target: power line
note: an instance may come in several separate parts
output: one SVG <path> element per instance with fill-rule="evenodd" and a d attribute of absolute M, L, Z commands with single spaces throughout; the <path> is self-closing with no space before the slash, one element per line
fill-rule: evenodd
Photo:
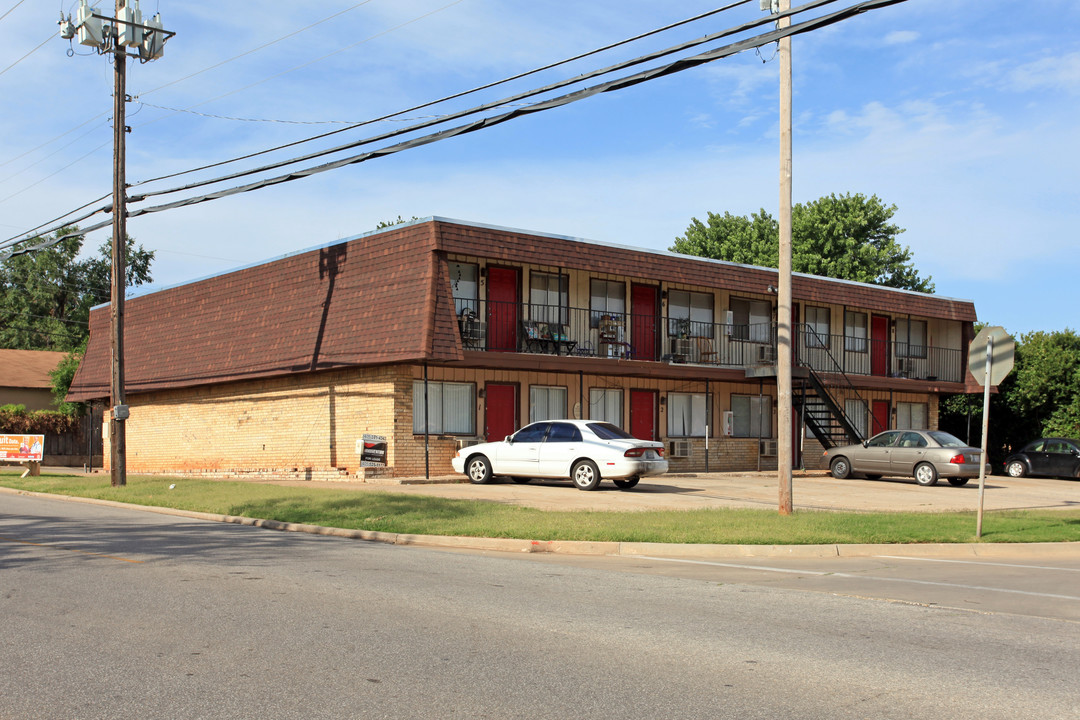
<path fill-rule="evenodd" d="M 0 75 L 2 75 L 14 67 L 34 53 L 58 35 L 58 32 L 54 32 L 43 42 L 10 65 L 2 70 L 0 70 Z"/>
<path fill-rule="evenodd" d="M 401 115 L 413 112 L 501 85 L 589 57 L 729 10 L 752 1 L 753 0 L 737 0 L 728 5 L 627 38 L 577 55 L 475 87 L 369 120 L 357 123 L 353 125 L 245 155 L 183 171 L 153 178 L 137 183 L 132 187 L 201 171 L 293 147 L 361 127 L 396 118 Z"/>
<path fill-rule="evenodd" d="M 129 213 L 129 218 L 200 203 L 279 184 L 391 154 L 483 129 L 527 115 L 562 106 L 594 95 L 624 88 L 676 73 L 790 36 L 822 28 L 868 11 L 897 4 L 907 0 L 865 0 L 849 7 L 781 29 L 772 30 L 719 48 L 554 98 L 498 115 L 480 119 L 470 123 L 409 140 L 387 147 L 239 186 L 156 206 L 137 209 Z M 791 16 L 836 0 L 817 0 L 786 12 L 742 25 L 715 35 L 725 36 L 764 24 L 773 23 L 779 16 Z M 302 158 L 202 183 L 217 182 L 310 158 Z M 31 247 L 6 252 L 1 258 L 37 250 L 55 243 L 48 241 Z M 137 202 L 151 196 L 178 192 L 188 187 L 148 193 L 132 200 Z M 90 232 L 105 227 L 110 222 L 102 222 L 80 230 Z M 605 74 L 615 68 L 627 67 L 625 62 L 588 75 Z M 670 48 L 644 57 L 650 59 L 677 51 Z M 0 243 L 0 249 L 22 243 L 30 238 Z M 470 114 L 495 106 L 500 103 L 492 103 L 458 115 Z M 352 147 L 373 141 L 368 139 L 342 147 Z M 693 46 L 701 41 L 692 41 L 682 45 Z M 628 64 L 640 64 L 643 60 L 638 58 Z M 412 131 L 429 123 L 404 130 Z"/>

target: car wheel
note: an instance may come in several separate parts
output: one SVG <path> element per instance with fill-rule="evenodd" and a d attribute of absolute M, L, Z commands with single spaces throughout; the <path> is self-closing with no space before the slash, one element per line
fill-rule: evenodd
<path fill-rule="evenodd" d="M 622 479 L 614 479 L 613 481 L 617 487 L 623 490 L 628 490 L 634 488 L 638 483 L 640 479 L 638 476 Z"/>
<path fill-rule="evenodd" d="M 949 478 L 948 481 L 951 485 L 958 487 L 965 486 L 968 482 L 969 478 Z"/>
<path fill-rule="evenodd" d="M 848 459 L 845 457 L 836 457 L 830 465 L 830 471 L 834 478 L 841 479 L 847 479 L 851 473 L 851 468 Z"/>
<path fill-rule="evenodd" d="M 924 486 L 932 486 L 936 484 L 938 479 L 938 473 L 932 464 L 928 463 L 921 463 L 915 467 L 914 476 L 918 484 Z"/>
<path fill-rule="evenodd" d="M 478 455 L 470 458 L 466 466 L 466 473 L 471 483 L 478 484 L 486 484 L 491 478 L 492 474 L 489 460 L 483 455 Z"/>
<path fill-rule="evenodd" d="M 1015 478 L 1021 478 L 1027 476 L 1027 469 L 1023 462 L 1019 461 L 1013 461 L 1008 464 L 1006 469 L 1008 476 Z"/>
<path fill-rule="evenodd" d="M 593 490 L 599 485 L 601 478 L 598 468 L 591 460 L 582 460 L 574 465 L 571 474 L 572 480 L 578 489 L 588 491 Z"/>
<path fill-rule="evenodd" d="M 526 477 L 512 477 L 511 480 L 515 483 L 521 484 L 525 484 L 530 482 L 532 478 Z"/>

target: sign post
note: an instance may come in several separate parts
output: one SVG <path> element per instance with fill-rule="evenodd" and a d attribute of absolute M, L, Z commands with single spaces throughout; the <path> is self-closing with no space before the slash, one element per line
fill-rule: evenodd
<path fill-rule="evenodd" d="M 999 384 L 1011 371 L 1014 365 L 1015 341 L 1003 328 L 995 326 L 983 328 L 971 343 L 969 349 L 968 369 L 978 384 L 984 387 L 982 434 L 981 446 L 978 507 L 976 537 L 981 539 L 982 531 L 986 466 L 986 459 L 988 455 L 988 437 L 990 386 Z"/>

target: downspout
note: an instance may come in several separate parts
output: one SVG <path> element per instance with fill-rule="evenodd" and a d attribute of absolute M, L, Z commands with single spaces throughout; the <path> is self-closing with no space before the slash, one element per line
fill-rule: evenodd
<path fill-rule="evenodd" d="M 706 408 L 705 443 L 705 472 L 709 473 L 709 447 L 710 427 L 712 415 L 712 408 L 711 397 L 709 391 L 710 387 L 708 378 L 705 382 Z"/>
<path fill-rule="evenodd" d="M 424 396 L 424 446 L 425 468 L 425 479 L 430 479 L 429 454 L 429 423 L 428 380 L 428 365 L 426 361 L 423 364 Z"/>

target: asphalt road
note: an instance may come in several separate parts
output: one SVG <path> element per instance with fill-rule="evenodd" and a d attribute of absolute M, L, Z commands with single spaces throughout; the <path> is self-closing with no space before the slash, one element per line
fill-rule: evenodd
<path fill-rule="evenodd" d="M 760 560 L 709 565 L 623 558 L 588 558 L 588 565 L 559 562 L 558 558 L 457 553 L 268 530 L 53 499 L 0 495 L 0 714 L 2 720 L 33 718 L 733 718 L 1076 718 L 1075 665 L 1080 625 L 1067 617 L 895 601 L 876 596 L 784 585 L 754 568 Z M 1014 560 L 1009 567 L 988 564 L 980 570 L 983 583 L 965 590 L 972 599 L 987 596 L 1009 577 L 1018 589 L 1056 582 L 1061 595 L 1077 595 L 1076 564 L 1060 561 L 1055 581 L 1046 580 L 1047 570 Z M 919 580 L 921 563 L 903 569 Z"/>

